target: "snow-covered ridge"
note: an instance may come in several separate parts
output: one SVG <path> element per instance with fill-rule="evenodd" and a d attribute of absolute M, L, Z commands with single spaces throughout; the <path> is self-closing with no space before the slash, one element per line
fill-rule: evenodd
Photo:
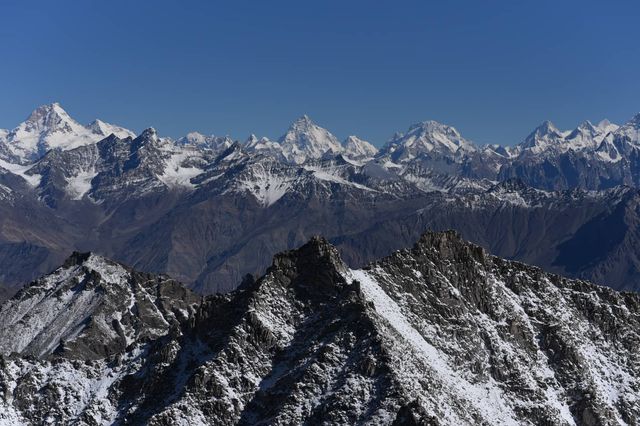
<path fill-rule="evenodd" d="M 615 424 L 625 424 L 624 416 L 618 407 L 631 407 L 637 400 L 633 390 L 640 378 L 628 360 L 637 356 L 627 352 L 616 354 L 603 323 L 584 321 L 585 310 L 613 310 L 628 318 L 628 305 L 623 296 L 610 294 L 611 290 L 541 275 L 539 270 L 489 256 L 479 248 L 461 242 L 454 233 L 428 234 L 411 250 L 403 250 L 365 270 L 352 271 L 346 274 L 347 279 L 359 281 L 364 297 L 374 304 L 376 312 L 393 332 L 394 345 L 412 348 L 401 357 L 406 361 L 412 352 L 426 361 L 426 368 L 431 368 L 442 383 L 441 392 L 451 389 L 451 395 L 466 401 L 492 424 L 511 424 L 523 422 L 517 418 L 523 407 L 535 407 L 558 424 L 581 424 L 580 416 L 570 396 L 576 382 L 549 353 L 557 354 L 558 349 L 550 349 L 535 339 L 542 334 L 540 322 L 552 321 L 562 339 L 566 339 L 564 349 L 577 353 L 584 365 L 574 371 L 580 377 L 588 377 L 583 384 L 593 396 L 592 403 L 610 414 Z M 519 377 L 518 382 L 533 388 L 545 382 L 541 392 L 535 392 L 529 397 L 523 394 L 512 394 L 500 374 L 479 375 L 470 382 L 465 382 L 475 375 L 460 372 L 474 363 L 475 351 L 486 346 L 491 347 L 496 359 L 505 358 L 502 367 Z M 403 368 L 397 372 L 411 389 L 417 387 L 412 368 Z M 530 344 L 512 339 L 514 326 Z M 472 325 L 466 334 L 459 329 L 460 320 Z M 460 349 L 473 359 L 460 362 Z M 476 333 L 482 334 L 484 343 L 476 341 Z M 491 359 L 480 356 L 478 361 L 492 363 Z M 459 413 L 448 411 L 447 418 Z M 452 422 L 465 423 L 464 418 Z M 589 299 L 589 308 L 582 305 Z M 615 307 L 604 307 L 611 302 Z"/>
<path fill-rule="evenodd" d="M 452 367 L 447 360 L 448 356 L 425 340 L 421 333 L 411 324 L 399 304 L 387 294 L 367 271 L 359 270 L 353 270 L 346 274 L 346 278 L 350 280 L 357 280 L 365 299 L 373 304 L 376 312 L 399 337 L 431 368 L 435 377 L 446 390 L 441 391 L 450 392 L 458 398 L 465 400 L 476 409 L 481 411 L 483 418 L 495 424 L 517 424 L 516 415 L 508 403 L 505 395 L 493 380 L 486 383 L 473 383 L 467 380 Z M 411 373 L 400 368 L 396 373 L 409 382 Z M 572 420 L 568 408 L 564 405 L 563 414 L 568 413 L 568 420 Z M 414 271 L 416 277 L 421 278 L 422 274 L 418 271 Z M 464 418 L 460 418 L 456 420 L 464 423 Z"/>
<path fill-rule="evenodd" d="M 279 139 L 284 157 L 289 161 L 295 164 L 301 164 L 307 161 L 307 159 L 318 159 L 328 152 L 338 153 L 342 151 L 342 146 L 336 137 L 328 131 L 315 124 L 308 116 L 304 115 L 294 122 L 285 134 Z"/>
<path fill-rule="evenodd" d="M 118 126 L 112 125 L 99 120 L 96 120 L 87 126 L 82 125 L 76 121 L 57 103 L 48 104 L 35 109 L 26 120 L 4 136 L 4 143 L 9 152 L 10 160 L 22 164 L 36 160 L 49 150 L 54 149 L 67 150 L 94 143 L 112 133 L 122 137 L 132 136 L 133 132 Z"/>
<path fill-rule="evenodd" d="M 551 121 L 546 121 L 537 128 L 520 144 L 515 147 L 515 152 L 521 154 L 534 154 L 538 155 L 546 153 L 556 154 L 571 150 L 578 152 L 590 150 L 595 151 L 607 136 L 616 132 L 620 126 L 611 123 L 605 119 L 594 125 L 588 120 L 582 123 L 575 129 L 571 131 L 560 131 Z"/>
<path fill-rule="evenodd" d="M 36 187 L 40 184 L 41 176 L 36 174 L 29 174 L 25 173 L 33 166 L 31 165 L 22 165 L 8 162 L 4 160 L 0 159 L 0 170 L 4 169 L 24 179 L 30 186 Z"/>
<path fill-rule="evenodd" d="M 396 162 L 404 162 L 412 160 L 424 154 L 434 154 L 448 156 L 459 158 L 464 154 L 476 151 L 477 147 L 471 142 L 462 137 L 456 129 L 450 126 L 434 121 L 426 121 L 411 126 L 406 133 L 400 133 L 394 136 L 381 150 L 381 155 L 390 155 Z"/>
<path fill-rule="evenodd" d="M 98 119 L 96 119 L 86 127 L 94 133 L 102 137 L 106 137 L 112 134 L 120 138 L 124 138 L 128 137 L 135 138 L 136 134 L 132 131 L 122 127 L 115 125 L 107 123 Z"/>
<path fill-rule="evenodd" d="M 450 190 L 452 178 L 463 178 L 467 187 L 483 187 L 483 180 L 498 181 L 521 177 L 528 185 L 549 190 L 579 188 L 598 189 L 621 184 L 640 185 L 640 177 L 634 164 L 640 150 L 640 120 L 637 116 L 621 127 L 604 120 L 596 124 L 586 121 L 571 131 L 560 130 L 549 121 L 536 128 L 521 144 L 514 147 L 487 145 L 479 147 L 461 135 L 454 127 L 433 121 L 414 124 L 404 133 L 397 134 L 380 150 L 356 136 L 350 136 L 342 143 L 332 134 L 305 115 L 295 121 L 278 141 L 252 135 L 244 142 L 234 141 L 230 136 L 215 136 L 192 132 L 176 141 L 159 136 L 155 130 L 147 129 L 137 137 L 129 130 L 97 120 L 84 127 L 70 117 L 58 103 L 37 108 L 26 121 L 13 130 L 0 132 L 0 170 L 22 177 L 41 195 L 45 187 L 55 181 L 41 163 L 52 165 L 50 153 L 78 152 L 99 145 L 103 147 L 92 157 L 83 154 L 61 155 L 53 171 L 67 182 L 63 189 L 71 201 L 90 199 L 100 203 L 104 197 L 94 185 L 110 183 L 110 194 L 126 188 L 129 197 L 162 189 L 197 190 L 208 174 L 225 162 L 230 168 L 237 158 L 258 163 L 260 158 L 268 157 L 291 169 L 286 174 L 302 173 L 312 166 L 316 177 L 327 182 L 336 174 L 317 165 L 325 161 L 329 163 L 338 157 L 363 170 L 360 176 L 377 168 L 389 181 L 388 188 L 401 178 L 407 186 L 425 192 Z M 247 188 L 264 188 L 254 191 L 264 206 L 272 205 L 287 190 L 289 178 L 271 175 L 275 182 L 245 182 Z M 119 183 L 114 176 L 105 177 L 114 167 L 115 157 L 125 170 Z M 340 176 L 339 183 L 362 189 L 369 186 Z M 269 198 L 267 188 L 279 188 Z M 118 148 L 104 148 L 108 140 Z M 110 150 L 116 150 L 107 158 L 102 156 Z M 64 164 L 73 156 L 75 164 Z"/>
<path fill-rule="evenodd" d="M 344 155 L 349 158 L 355 160 L 364 160 L 372 158 L 377 154 L 378 150 L 373 145 L 368 142 L 357 137 L 357 136 L 352 135 L 347 137 L 343 144 L 344 146 Z"/>
<path fill-rule="evenodd" d="M 453 232 L 425 233 L 412 249 L 399 251 L 362 269 L 348 269 L 336 251 L 323 237 L 315 237 L 302 247 L 276 255 L 267 273 L 256 281 L 250 280 L 233 293 L 208 297 L 193 311 L 188 298 L 175 287 L 159 296 L 136 318 L 147 318 L 145 326 L 171 321 L 171 313 L 185 316 L 168 330 L 151 337 L 132 334 L 138 328 L 128 320 L 160 291 L 167 288 L 161 276 L 159 285 L 135 298 L 114 298 L 115 308 L 106 319 L 95 312 L 101 340 L 86 340 L 86 330 L 79 335 L 87 345 L 30 358 L 17 355 L 5 356 L 0 364 L 0 383 L 6 384 L 0 396 L 0 424 L 69 423 L 91 419 L 98 423 L 118 423 L 122 418 L 134 423 L 203 424 L 408 424 L 474 425 L 479 424 L 584 424 L 585 413 L 600 424 L 635 424 L 640 417 L 637 390 L 640 380 L 638 295 L 618 292 L 581 281 L 563 279 L 529 266 L 492 257 L 481 248 L 463 241 Z M 42 297 L 42 289 L 13 298 L 32 309 L 46 301 L 53 311 L 75 307 L 53 290 L 84 267 L 93 280 L 103 276 L 114 285 L 136 290 L 152 278 L 91 255 L 76 255 L 59 270 L 40 282 L 49 292 Z M 94 355 L 108 336 L 109 326 L 127 344 L 114 353 L 92 358 L 79 350 L 89 348 Z M 73 281 L 63 294 L 88 292 Z M 63 349 L 73 346 L 74 338 L 62 342 Z M 12 330 L 1 328 L 0 341 Z"/>
<path fill-rule="evenodd" d="M 99 358 L 122 349 L 137 339 L 160 336 L 168 330 L 171 322 L 177 321 L 175 314 L 159 311 L 157 303 L 158 293 L 181 287 L 172 281 L 139 276 L 121 265 L 90 253 L 74 253 L 62 266 L 49 275 L 29 285 L 0 307 L 0 325 L 5 331 L 0 337 L 0 354 L 16 353 L 45 358 L 57 353 L 67 353 L 70 358 Z M 179 308 L 186 308 L 189 302 L 195 302 L 198 298 L 181 289 L 180 293 L 186 298 L 187 304 L 182 304 Z M 90 349 L 86 347 L 99 341 L 107 346 Z"/>
<path fill-rule="evenodd" d="M 328 152 L 342 153 L 353 159 L 371 158 L 376 155 L 392 154 L 397 161 L 408 161 L 422 154 L 435 153 L 459 158 L 480 150 L 475 144 L 462 136 L 455 128 L 435 121 L 427 121 L 410 126 L 406 132 L 396 134 L 380 151 L 369 143 L 351 135 L 341 144 L 333 134 L 312 121 L 310 117 L 304 115 L 292 123 L 286 133 L 275 142 L 252 135 L 244 144 L 246 149 L 260 151 L 276 151 L 292 164 L 301 164 L 310 159 L 319 159 Z M 13 160 L 23 163 L 36 160 L 49 149 L 69 149 L 95 142 L 111 134 L 121 138 L 136 136 L 128 129 L 96 119 L 86 126 L 79 124 L 57 103 L 40 106 L 22 123 L 11 131 L 5 130 L 0 131 L 0 142 L 9 149 Z M 607 135 L 617 133 L 628 136 L 632 140 L 638 141 L 639 114 L 621 127 L 604 119 L 595 125 L 586 120 L 573 130 L 560 130 L 549 121 L 544 122 L 513 150 L 513 154 L 519 155 L 525 152 L 539 154 L 550 150 L 557 151 L 597 149 Z M 226 149 L 234 142 L 229 136 L 206 135 L 196 132 L 191 132 L 175 141 L 179 145 L 190 145 L 220 151 Z M 492 151 L 507 155 L 512 149 L 496 146 Z"/>

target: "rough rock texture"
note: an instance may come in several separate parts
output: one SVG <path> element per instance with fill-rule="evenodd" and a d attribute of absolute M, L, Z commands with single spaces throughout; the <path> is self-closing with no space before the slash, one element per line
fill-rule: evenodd
<path fill-rule="evenodd" d="M 0 337 L 0 354 L 17 354 L 45 359 L 55 355 L 73 359 L 100 359 L 124 352 L 130 344 L 152 340 L 167 333 L 171 326 L 189 317 L 190 311 L 198 304 L 199 298 L 177 282 L 165 277 L 139 273 L 121 265 L 88 253 L 74 253 L 63 265 L 51 274 L 28 285 L 0 307 L 0 327 L 3 331 Z"/>
<path fill-rule="evenodd" d="M 426 233 L 411 250 L 401 250 L 361 270 L 351 270 L 342 262 L 336 249 L 322 238 L 315 238 L 299 249 L 277 255 L 267 273 L 257 281 L 248 276 L 234 293 L 209 297 L 184 321 L 178 321 L 154 340 L 133 341 L 124 351 L 80 363 L 64 352 L 37 358 L 6 356 L 0 365 L 0 421 L 9 424 L 38 424 L 42 422 L 93 424 L 452 424 L 638 424 L 640 381 L 640 297 L 545 273 L 539 269 L 488 255 L 482 248 L 462 241 L 455 232 Z"/>

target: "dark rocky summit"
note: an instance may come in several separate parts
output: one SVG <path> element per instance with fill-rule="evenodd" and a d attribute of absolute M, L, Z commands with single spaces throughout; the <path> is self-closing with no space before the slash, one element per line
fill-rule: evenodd
<path fill-rule="evenodd" d="M 317 236 L 299 249 L 277 254 L 265 275 L 256 280 L 249 275 L 235 292 L 198 299 L 166 278 L 140 274 L 96 256 L 75 255 L 63 267 L 22 291 L 2 307 L 2 321 L 14 321 L 0 329 L 3 357 L 0 363 L 0 424 L 72 423 L 77 424 L 486 424 L 568 424 L 591 425 L 638 424 L 640 420 L 640 296 L 546 273 L 535 267 L 495 257 L 452 232 L 425 233 L 411 250 L 400 250 L 359 270 L 350 269 L 341 259 L 336 248 Z M 65 335 L 63 346 L 47 345 L 40 344 Z M 20 347 L 15 345 L 16 327 L 23 331 Z M 97 338 L 113 340 L 106 352 Z M 127 338 L 127 345 L 114 343 Z"/>

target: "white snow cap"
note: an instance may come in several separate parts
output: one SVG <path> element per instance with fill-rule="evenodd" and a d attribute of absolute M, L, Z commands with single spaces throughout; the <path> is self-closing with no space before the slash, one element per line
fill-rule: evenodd
<path fill-rule="evenodd" d="M 307 115 L 304 115 L 293 122 L 289 129 L 279 140 L 282 146 L 282 151 L 285 158 L 292 163 L 299 164 L 304 162 L 309 159 L 319 159 L 325 154 L 330 151 L 336 153 L 342 152 L 343 148 L 337 138 L 327 130 L 315 124 Z"/>
<path fill-rule="evenodd" d="M 344 142 L 344 154 L 348 157 L 354 159 L 360 159 L 371 158 L 375 156 L 377 152 L 377 148 L 368 142 L 359 138 L 356 136 L 350 135 Z"/>
<path fill-rule="evenodd" d="M 85 127 L 90 130 L 94 133 L 101 136 L 106 137 L 113 134 L 117 137 L 122 139 L 128 137 L 135 138 L 135 133 L 125 128 L 102 121 L 102 120 L 97 119 L 92 122 Z"/>
<path fill-rule="evenodd" d="M 398 133 L 382 148 L 383 152 L 394 155 L 397 161 L 403 161 L 410 160 L 424 153 L 433 153 L 442 155 L 455 157 L 460 156 L 466 153 L 474 152 L 478 149 L 472 142 L 462 137 L 454 127 L 432 120 L 411 125 L 406 134 Z"/>
<path fill-rule="evenodd" d="M 76 121 L 63 109 L 59 103 L 55 102 L 36 108 L 29 117 L 6 135 L 6 145 L 13 160 L 18 163 L 25 164 L 36 160 L 49 150 L 54 149 L 67 150 L 94 143 L 113 133 L 119 136 L 130 136 L 134 133 L 126 129 L 97 120 L 86 127 Z"/>

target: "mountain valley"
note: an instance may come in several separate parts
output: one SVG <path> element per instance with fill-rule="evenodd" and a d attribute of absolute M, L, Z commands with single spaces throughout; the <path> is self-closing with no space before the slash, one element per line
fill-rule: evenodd
<path fill-rule="evenodd" d="M 590 280 L 619 289 L 638 290 L 640 261 L 631 248 L 638 244 L 638 183 L 640 179 L 635 162 L 640 149 L 638 116 L 621 127 L 604 121 L 596 125 L 585 122 L 573 131 L 561 131 L 547 121 L 515 147 L 477 146 L 451 127 L 430 120 L 397 134 L 379 150 L 353 135 L 343 143 L 305 115 L 295 122 L 278 142 L 252 135 L 243 143 L 226 136 L 208 136 L 194 132 L 176 141 L 159 136 L 152 127 L 135 136 L 131 131 L 98 120 L 84 127 L 70 117 L 58 103 L 38 108 L 14 130 L 0 132 L 0 281 L 8 293 L 56 267 L 73 251 L 92 251 L 148 272 L 167 273 L 203 294 L 231 291 L 247 273 L 262 275 L 274 253 L 301 245 L 313 235 L 321 234 L 335 244 L 350 267 L 358 267 L 411 243 L 424 231 L 453 229 L 497 255 L 537 265 L 549 271 Z"/>

